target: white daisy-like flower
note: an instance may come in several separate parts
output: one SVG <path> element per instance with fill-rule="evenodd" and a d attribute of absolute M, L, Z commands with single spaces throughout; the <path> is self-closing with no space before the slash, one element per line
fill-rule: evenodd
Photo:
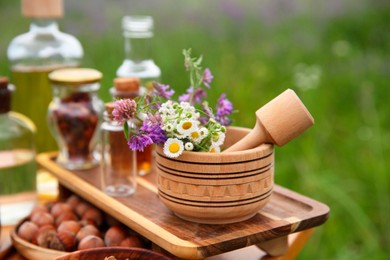
<path fill-rule="evenodd" d="M 225 133 L 219 132 L 214 132 L 212 135 L 211 140 L 213 145 L 219 146 L 223 144 L 226 136 Z"/>
<path fill-rule="evenodd" d="M 205 127 L 201 127 L 199 131 L 200 135 L 202 139 L 206 137 L 209 133 L 209 130 Z"/>
<path fill-rule="evenodd" d="M 200 132 L 200 130 L 196 130 L 192 132 L 188 135 L 188 137 L 192 142 L 196 143 L 200 143 L 200 142 L 203 138 L 203 137 Z"/>
<path fill-rule="evenodd" d="M 194 147 L 193 143 L 189 142 L 186 142 L 184 146 L 185 148 L 186 149 L 184 150 L 191 151 L 195 148 Z"/>
<path fill-rule="evenodd" d="M 185 119 L 180 121 L 176 128 L 177 132 L 180 134 L 188 136 L 191 132 L 195 131 L 198 129 L 199 121 L 197 121 L 190 119 Z"/>
<path fill-rule="evenodd" d="M 219 146 L 212 144 L 209 149 L 209 152 L 212 153 L 217 153 L 221 152 L 221 150 Z"/>
<path fill-rule="evenodd" d="M 176 138 L 168 138 L 168 139 L 164 144 L 164 153 L 167 157 L 174 158 L 175 158 L 182 154 L 183 150 L 184 150 L 184 146 L 182 141 Z"/>

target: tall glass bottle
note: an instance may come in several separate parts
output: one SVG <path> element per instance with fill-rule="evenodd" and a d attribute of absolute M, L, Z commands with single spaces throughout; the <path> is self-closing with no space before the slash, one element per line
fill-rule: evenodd
<path fill-rule="evenodd" d="M 26 217 L 37 202 L 36 183 L 36 165 L 35 160 L 34 137 L 35 127 L 31 120 L 23 115 L 10 110 L 11 104 L 11 93 L 13 90 L 13 86 L 8 84 L 8 79 L 3 76 L 0 80 L 0 193 L 1 225 L 12 225 L 17 223 L 21 218 Z"/>
<path fill-rule="evenodd" d="M 123 35 L 125 42 L 124 41 L 125 58 L 123 62 L 116 72 L 117 77 L 135 77 L 141 79 L 141 85 L 149 89 L 152 88 L 152 81 L 160 81 L 161 72 L 160 68 L 155 63 L 152 58 L 151 51 L 152 49 L 151 42 L 153 35 L 153 18 L 149 16 L 125 16 L 122 20 Z"/>
<path fill-rule="evenodd" d="M 63 17 L 63 4 L 62 0 L 22 0 L 22 13 L 24 17 L 31 18 L 30 28 L 28 32 L 15 37 L 8 46 L 7 54 L 11 65 L 12 75 L 12 82 L 17 87 L 14 95 L 12 109 L 25 115 L 31 119 L 37 127 L 36 146 L 38 152 L 53 150 L 57 148 L 55 142 L 50 133 L 46 121 L 46 116 L 47 108 L 52 98 L 52 94 L 48 76 L 50 72 L 58 68 L 79 66 L 81 60 L 83 56 L 83 50 L 79 41 L 74 37 L 59 30 L 56 19 Z"/>

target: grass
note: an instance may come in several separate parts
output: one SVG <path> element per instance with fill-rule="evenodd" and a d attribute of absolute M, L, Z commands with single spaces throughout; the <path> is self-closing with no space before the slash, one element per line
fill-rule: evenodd
<path fill-rule="evenodd" d="M 77 36 L 85 47 L 84 66 L 96 68 L 105 73 L 100 94 L 103 100 L 109 100 L 108 91 L 123 56 L 123 43 L 120 28 L 120 19 L 124 14 L 143 13 L 154 15 L 156 23 L 153 56 L 163 72 L 162 82 L 170 84 L 181 94 L 188 86 L 188 80 L 183 68 L 181 50 L 185 48 L 192 48 L 195 55 L 203 54 L 205 63 L 215 75 L 210 98 L 217 98 L 221 92 L 226 92 L 239 112 L 234 116 L 235 125 L 250 127 L 254 125 L 254 111 L 288 87 L 294 89 L 302 99 L 314 116 L 316 124 L 303 135 L 281 148 L 276 148 L 275 182 L 279 184 L 323 202 L 330 206 L 331 214 L 326 224 L 318 228 L 300 255 L 298 259 L 384 259 L 389 254 L 390 234 L 390 200 L 389 163 L 387 159 L 390 148 L 389 76 L 390 72 L 390 6 L 383 1 L 378 1 L 374 4 L 368 1 L 341 1 L 339 8 L 334 8 L 333 2 L 307 1 L 250 1 L 238 5 L 235 1 L 180 1 L 170 0 L 163 3 L 148 1 L 142 3 L 128 3 L 124 1 L 110 1 L 110 5 L 101 1 L 67 1 L 66 17 L 61 23 L 63 29 Z M 6 21 L 14 26 L 2 27 L 0 42 L 0 70 L 2 75 L 10 73 L 6 63 L 5 49 L 11 38 L 27 29 L 27 22 L 16 15 L 18 11 L 15 2 L 0 2 L 0 25 Z M 97 17 L 91 10 L 97 8 L 101 11 Z"/>

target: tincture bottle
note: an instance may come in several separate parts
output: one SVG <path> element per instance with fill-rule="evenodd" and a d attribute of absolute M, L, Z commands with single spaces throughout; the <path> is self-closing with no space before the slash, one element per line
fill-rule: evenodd
<path fill-rule="evenodd" d="M 129 149 L 123 131 L 123 125 L 113 119 L 112 112 L 114 108 L 114 102 L 106 103 L 106 110 L 104 113 L 104 121 L 101 126 L 101 165 L 102 187 L 103 191 L 107 194 L 114 197 L 125 197 L 131 195 L 136 191 L 137 181 L 136 182 L 137 174 L 137 153 Z"/>
<path fill-rule="evenodd" d="M 122 25 L 124 41 L 124 47 L 125 57 L 123 62 L 116 72 L 117 77 L 138 77 L 141 81 L 141 85 L 151 90 L 153 81 L 160 81 L 161 71 L 152 58 L 152 42 L 153 34 L 153 18 L 150 16 L 124 16 L 122 19 Z"/>
<path fill-rule="evenodd" d="M 114 85 L 109 91 L 114 100 L 123 99 L 128 98 L 133 99 L 145 93 L 146 89 L 140 85 L 141 83 L 140 79 L 135 77 L 127 77 L 123 78 L 114 78 Z M 138 175 L 144 176 L 150 172 L 153 166 L 153 160 L 154 146 L 150 145 L 145 147 L 144 151 L 137 151 L 137 169 Z"/>
<path fill-rule="evenodd" d="M 10 62 L 12 73 L 11 81 L 17 87 L 13 97 L 12 110 L 22 113 L 28 117 L 33 121 L 37 128 L 36 144 L 37 152 L 42 152 L 56 149 L 56 145 L 54 140 L 51 136 L 46 122 L 46 114 L 48 105 L 52 98 L 50 86 L 48 78 L 48 74 L 55 69 L 67 67 L 78 67 L 83 56 L 83 50 L 79 41 L 73 36 L 60 31 L 58 25 L 57 20 L 63 16 L 63 0 L 22 0 L 22 15 L 31 19 L 29 31 L 17 36 L 10 42 L 7 52 L 8 58 Z"/>
<path fill-rule="evenodd" d="M 14 89 L 12 85 L 8 83 L 8 78 L 0 77 L 0 181 L 0 195 L 1 225 L 12 225 L 17 223 L 21 218 L 26 217 L 37 202 L 36 181 L 36 169 L 34 139 L 35 127 L 31 120 L 25 116 L 16 112 L 11 111 L 11 95 Z"/>

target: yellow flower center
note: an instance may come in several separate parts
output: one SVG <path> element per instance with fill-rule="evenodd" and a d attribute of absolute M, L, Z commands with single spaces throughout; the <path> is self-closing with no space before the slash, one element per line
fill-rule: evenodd
<path fill-rule="evenodd" d="M 195 131 L 196 132 L 192 132 L 191 134 L 191 137 L 194 139 L 198 139 L 199 137 L 199 133 Z"/>
<path fill-rule="evenodd" d="M 210 151 L 210 153 L 216 153 L 216 149 L 215 148 L 211 148 Z"/>
<path fill-rule="evenodd" d="M 183 129 L 187 130 L 191 128 L 192 126 L 192 122 L 185 122 L 184 124 L 183 122 L 183 126 L 182 124 Z"/>
<path fill-rule="evenodd" d="M 179 152 L 180 148 L 179 144 L 177 143 L 171 143 L 169 146 L 169 150 L 171 153 L 175 153 Z"/>

